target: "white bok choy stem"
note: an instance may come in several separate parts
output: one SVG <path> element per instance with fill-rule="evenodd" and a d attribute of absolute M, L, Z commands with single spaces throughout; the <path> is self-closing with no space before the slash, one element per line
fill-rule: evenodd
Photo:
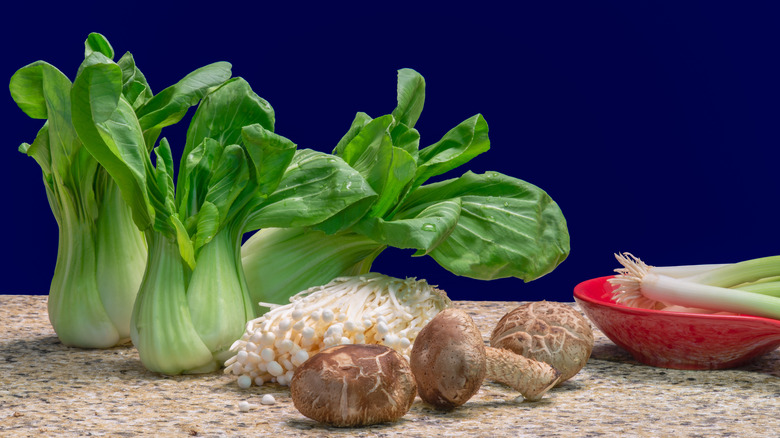
<path fill-rule="evenodd" d="M 660 309 L 672 305 L 685 307 L 746 314 L 780 319 L 780 298 L 770 295 L 743 290 L 728 286 L 740 286 L 746 283 L 760 281 L 762 275 L 775 276 L 771 273 L 777 270 L 778 257 L 771 257 L 724 265 L 686 277 L 676 278 L 665 274 L 628 253 L 615 255 L 624 268 L 614 270 L 619 274 L 608 281 L 617 288 L 612 292 L 615 302 L 634 307 Z"/>
<path fill-rule="evenodd" d="M 329 235 L 321 231 L 303 227 L 294 228 L 265 228 L 258 231 L 241 246 L 242 262 L 245 266 L 262 266 L 264 269 L 253 269 L 245 270 L 246 281 L 248 285 L 263 285 L 263 301 L 279 304 L 289 300 L 289 290 L 302 291 L 322 284 L 324 279 L 364 274 L 368 272 L 375 257 L 387 247 L 359 233 L 341 232 Z M 258 306 L 255 310 L 258 315 L 264 313 Z M 270 275 L 273 271 L 285 275 Z"/>

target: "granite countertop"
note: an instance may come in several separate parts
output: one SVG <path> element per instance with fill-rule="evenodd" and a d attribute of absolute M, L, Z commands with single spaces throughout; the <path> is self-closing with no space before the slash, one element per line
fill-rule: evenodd
<path fill-rule="evenodd" d="M 352 429 L 339 429 L 320 425 L 295 411 L 287 388 L 273 384 L 241 390 L 232 376 L 221 373 L 172 377 L 154 374 L 144 369 L 133 346 L 122 346 L 104 350 L 86 350 L 64 347 L 58 340 L 48 321 L 45 296 L 1 295 L 0 306 L 0 436 L 236 436 L 407 436 L 540 436 L 544 437 L 599 436 L 765 436 L 777 433 L 780 422 L 780 350 L 775 350 L 738 369 L 714 371 L 684 371 L 650 367 L 640 364 L 595 329 L 596 344 L 588 364 L 577 376 L 550 391 L 540 402 L 525 402 L 507 387 L 486 382 L 477 395 L 461 408 L 447 413 L 433 410 L 417 398 L 409 413 L 397 423 Z M 470 313 L 487 339 L 497 319 L 520 303 L 459 301 L 454 304 Z M 241 413 L 238 404 L 246 400 L 260 407 Z M 276 404 L 259 405 L 263 394 L 273 394 Z"/>

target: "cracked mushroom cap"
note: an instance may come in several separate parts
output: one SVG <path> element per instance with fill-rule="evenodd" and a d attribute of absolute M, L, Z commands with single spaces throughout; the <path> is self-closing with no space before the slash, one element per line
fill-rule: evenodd
<path fill-rule="evenodd" d="M 492 332 L 490 343 L 493 347 L 506 349 L 531 359 L 547 363 L 561 373 L 559 384 L 577 374 L 585 365 L 593 349 L 594 337 L 588 321 L 575 309 L 564 303 L 544 301 L 524 303 L 503 316 Z"/>
<path fill-rule="evenodd" d="M 465 403 L 478 391 L 486 375 L 486 359 L 485 346 L 480 332 L 471 318 L 466 312 L 453 308 L 447 308 L 435 316 L 419 333 L 413 345 L 410 361 L 412 372 L 417 382 L 418 393 L 424 401 L 440 409 L 452 409 Z"/>
<path fill-rule="evenodd" d="M 396 351 L 386 346 L 373 344 L 352 344 L 330 347 L 314 355 L 296 369 L 290 385 L 291 394 L 294 405 L 303 415 L 317 421 L 340 427 L 362 426 L 397 420 L 409 410 L 416 396 L 416 386 L 408 362 Z"/>

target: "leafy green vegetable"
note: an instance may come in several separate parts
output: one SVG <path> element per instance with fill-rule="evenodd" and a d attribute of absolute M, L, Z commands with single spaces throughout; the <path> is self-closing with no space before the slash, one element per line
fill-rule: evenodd
<path fill-rule="evenodd" d="M 154 150 L 154 165 L 147 152 L 148 133 L 170 118 L 157 117 L 148 126 L 142 122 L 154 112 L 137 112 L 123 93 L 126 68 L 95 52 L 88 57 L 73 86 L 73 122 L 86 147 L 116 181 L 133 212 L 134 222 L 144 232 L 150 255 L 132 315 L 131 337 L 146 368 L 166 374 L 208 372 L 217 369 L 230 354 L 229 348 L 255 314 L 247 290 L 239 255 L 243 232 L 261 227 L 310 226 L 332 217 L 347 206 L 376 195 L 358 174 L 341 159 L 322 153 L 297 149 L 295 144 L 273 132 L 275 119 L 273 108 L 241 78 L 229 79 L 204 96 L 191 121 L 179 166 L 178 181 L 174 185 L 174 165 L 169 142 L 163 138 Z"/>
<path fill-rule="evenodd" d="M 110 347 L 130 338 L 131 310 L 143 275 L 147 252 L 146 244 L 131 217 L 131 211 L 122 198 L 116 183 L 88 152 L 74 129 L 72 118 L 71 82 L 61 71 L 46 62 L 37 61 L 18 70 L 11 78 L 9 88 L 14 101 L 30 118 L 46 120 L 32 144 L 23 143 L 18 150 L 35 159 L 41 168 L 48 201 L 59 227 L 59 239 L 56 265 L 49 292 L 48 309 L 50 320 L 60 340 L 66 345 L 90 348 Z M 178 121 L 187 109 L 207 90 L 230 76 L 230 64 L 220 63 L 202 68 L 155 96 L 132 60 L 132 55 L 126 53 L 119 62 L 127 72 L 120 89 L 124 97 L 135 102 L 131 112 L 148 113 L 153 104 L 164 99 L 179 102 L 176 106 L 161 107 L 156 114 L 166 122 L 148 125 L 145 134 L 159 133 L 162 128 Z M 114 52 L 109 42 L 101 34 L 91 33 L 85 42 L 85 57 L 90 60 L 96 57 L 113 58 Z"/>
<path fill-rule="evenodd" d="M 480 175 L 468 172 L 457 178 L 426 184 L 432 178 L 453 170 L 489 149 L 488 126 L 482 115 L 475 115 L 450 130 L 436 143 L 420 149 L 420 134 L 414 127 L 422 111 L 425 94 L 425 80 L 411 68 L 398 71 L 397 106 L 390 114 L 373 119 L 365 113 L 358 113 L 348 131 L 335 147 L 334 152 L 360 174 L 377 195 L 349 205 L 332 218 L 311 226 L 286 229 L 261 229 L 242 246 L 242 261 L 252 301 L 282 303 L 299 291 L 326 283 L 335 277 L 361 274 L 369 271 L 375 258 L 388 246 L 416 250 L 415 256 L 430 255 L 443 267 L 455 274 L 483 280 L 512 277 L 530 281 L 550 272 L 568 256 L 569 238 L 565 220 L 557 204 L 541 188 L 495 171 Z"/>

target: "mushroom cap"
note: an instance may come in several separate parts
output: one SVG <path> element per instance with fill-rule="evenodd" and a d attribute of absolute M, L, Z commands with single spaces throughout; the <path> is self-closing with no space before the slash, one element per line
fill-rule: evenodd
<path fill-rule="evenodd" d="M 593 349 L 594 339 L 590 324 L 576 309 L 564 303 L 544 301 L 523 304 L 504 315 L 498 323 L 492 333 L 490 343 L 493 347 L 506 349 L 526 357 L 547 363 L 560 372 L 561 376 L 559 383 L 569 379 L 580 371 L 585 365 Z"/>
<path fill-rule="evenodd" d="M 397 420 L 407 412 L 415 399 L 416 385 L 408 363 L 397 351 L 382 345 L 351 344 L 335 346 L 325 349 L 311 357 L 297 368 L 290 385 L 291 394 L 294 405 L 303 415 L 317 421 L 340 427 L 362 426 Z"/>
<path fill-rule="evenodd" d="M 440 409 L 452 409 L 465 403 L 478 391 L 486 374 L 486 361 L 485 346 L 480 332 L 470 316 L 463 310 L 448 308 L 436 315 L 419 333 L 413 344 L 410 361 L 412 372 L 417 382 L 418 393 L 424 401 Z"/>

